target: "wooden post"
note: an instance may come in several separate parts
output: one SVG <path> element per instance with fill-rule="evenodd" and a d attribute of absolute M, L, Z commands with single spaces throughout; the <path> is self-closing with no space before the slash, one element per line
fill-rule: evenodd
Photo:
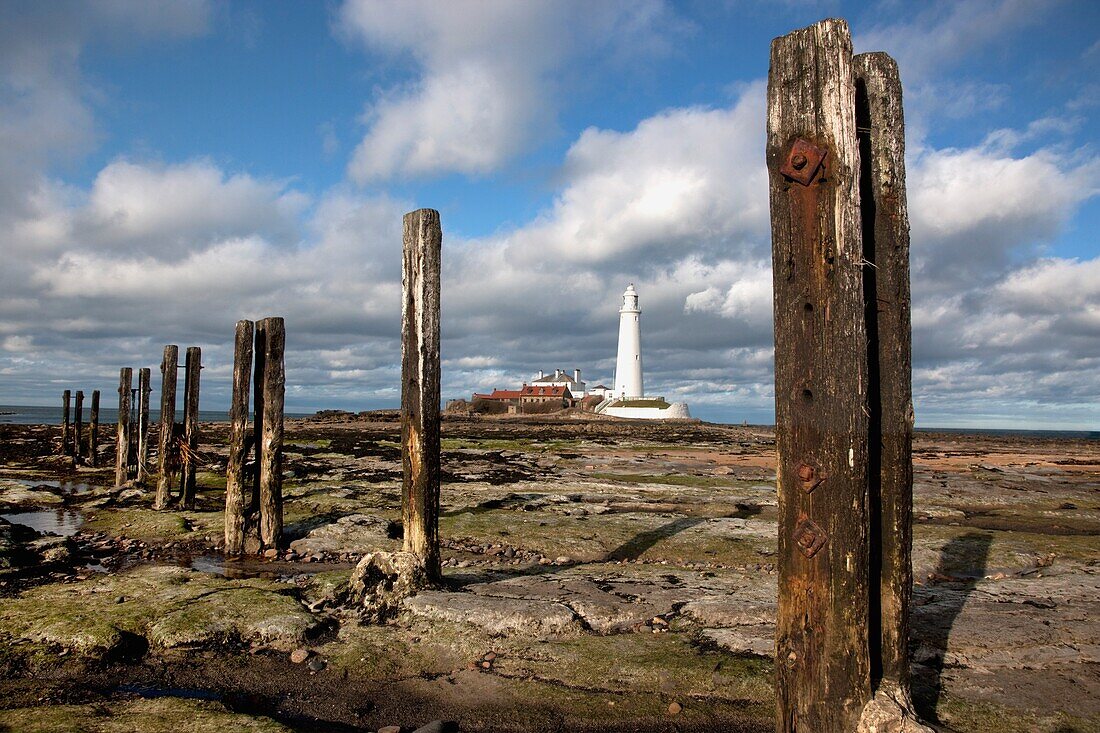
<path fill-rule="evenodd" d="M 830 19 L 772 41 L 768 89 L 767 150 L 772 228 L 779 517 L 779 599 L 776 634 L 777 726 L 778 732 L 849 733 L 855 730 L 871 691 L 868 650 L 867 340 L 865 331 L 854 84 L 850 35 L 845 21 Z"/>
<path fill-rule="evenodd" d="M 164 509 L 170 504 L 177 463 L 176 457 L 177 451 L 174 442 L 174 426 L 178 361 L 178 347 L 174 345 L 165 345 L 161 366 L 162 382 L 160 412 L 160 427 L 158 447 L 158 481 L 154 509 Z"/>
<path fill-rule="evenodd" d="M 860 188 L 864 260 L 872 264 L 864 268 L 864 279 L 869 361 L 869 499 L 871 514 L 870 625 L 872 687 L 890 686 L 890 692 L 903 707 L 909 706 L 909 610 L 912 588 L 911 543 L 912 521 L 912 434 L 914 418 L 911 389 L 911 341 L 909 264 L 909 230 L 905 182 L 902 89 L 896 62 L 883 52 L 855 55 L 856 113 L 861 165 Z"/>
<path fill-rule="evenodd" d="M 402 385 L 402 454 L 403 472 L 402 509 L 404 532 L 404 550 L 418 556 L 430 581 L 440 579 L 438 521 L 440 498 L 440 273 L 442 235 L 439 213 L 430 209 L 421 209 L 404 215 L 403 224 Z"/>
<path fill-rule="evenodd" d="M 127 367 L 120 370 L 118 418 L 116 437 L 116 465 L 115 482 L 116 486 L 121 486 L 128 481 L 129 455 L 131 442 L 130 427 L 132 369 Z"/>
<path fill-rule="evenodd" d="M 229 449 L 227 462 L 226 505 L 224 522 L 225 554 L 238 555 L 243 553 L 248 517 L 250 513 L 250 496 L 244 474 L 244 467 L 251 442 L 249 432 L 249 384 L 251 377 L 254 323 L 248 320 L 241 320 L 236 323 L 232 400 L 229 413 L 230 422 Z"/>
<path fill-rule="evenodd" d="M 100 390 L 93 390 L 92 394 L 91 403 L 88 452 L 89 466 L 96 467 L 98 463 L 98 441 L 99 419 Z"/>
<path fill-rule="evenodd" d="M 266 329 L 267 325 L 266 321 L 261 319 L 255 323 L 255 338 L 253 372 L 253 435 L 255 459 L 253 464 L 252 491 L 250 502 L 249 514 L 258 515 L 260 511 L 260 482 L 261 465 L 260 454 L 263 431 L 264 405 L 264 372 L 266 361 Z"/>
<path fill-rule="evenodd" d="M 284 319 L 280 317 L 264 318 L 257 323 L 257 336 L 256 353 L 263 352 L 263 379 L 256 386 L 256 391 L 262 394 L 262 409 L 261 433 L 257 434 L 256 443 L 257 462 L 259 470 L 260 530 L 261 549 L 278 548 L 281 542 L 282 522 L 282 471 L 285 381 L 284 364 L 285 330 Z"/>
<path fill-rule="evenodd" d="M 138 481 L 145 481 L 149 473 L 147 464 L 148 460 L 148 448 L 150 385 L 150 368 L 139 368 L 139 375 L 138 440 L 137 451 Z"/>
<path fill-rule="evenodd" d="M 196 481 L 196 461 L 199 436 L 199 384 L 201 365 L 201 349 L 197 347 L 188 347 L 186 351 L 185 366 L 184 428 L 182 460 L 180 504 L 183 509 L 193 509 L 195 505 Z"/>
<path fill-rule="evenodd" d="M 768 97 L 768 162 L 771 185 L 775 332 L 777 449 L 779 457 L 779 607 L 777 615 L 777 715 L 779 732 L 847 733 L 851 731 L 929 731 L 912 715 L 909 689 L 908 618 L 911 589 L 912 431 L 909 240 L 904 174 L 904 128 L 900 81 L 894 60 L 880 52 L 852 57 L 849 30 L 843 21 L 828 20 L 773 41 Z"/>
<path fill-rule="evenodd" d="M 64 390 L 62 398 L 63 403 L 62 430 L 60 450 L 60 456 L 70 455 L 69 447 L 70 439 L 70 412 L 71 390 Z"/>
<path fill-rule="evenodd" d="M 74 427 L 73 442 L 73 455 L 76 461 L 80 462 L 83 457 L 83 403 L 84 395 L 83 391 L 78 390 L 75 394 Z"/>

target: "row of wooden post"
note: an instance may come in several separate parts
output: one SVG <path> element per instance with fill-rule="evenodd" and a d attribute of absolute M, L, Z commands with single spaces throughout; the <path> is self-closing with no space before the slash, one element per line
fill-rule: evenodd
<path fill-rule="evenodd" d="M 75 391 L 75 410 L 72 414 L 72 420 L 70 424 L 70 407 L 73 397 L 71 390 L 64 390 L 62 397 L 62 434 L 60 452 L 62 456 L 72 457 L 76 462 L 85 462 L 92 467 L 96 466 L 98 458 L 98 437 L 100 390 L 92 390 L 88 440 L 86 445 L 83 438 L 83 408 L 84 392 L 79 390 Z"/>

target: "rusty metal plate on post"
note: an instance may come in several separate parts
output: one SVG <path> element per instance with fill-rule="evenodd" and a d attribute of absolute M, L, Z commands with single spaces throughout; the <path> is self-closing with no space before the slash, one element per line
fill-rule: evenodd
<path fill-rule="evenodd" d="M 783 175 L 806 186 L 811 183 L 827 154 L 827 150 L 811 143 L 799 137 L 793 143 L 784 162 L 779 169 Z"/>
<path fill-rule="evenodd" d="M 826 543 L 828 538 L 824 530 L 818 525 L 807 517 L 803 516 L 796 527 L 793 538 L 801 553 L 808 559 L 813 557 Z"/>
<path fill-rule="evenodd" d="M 802 488 L 805 493 L 809 494 L 826 480 L 828 477 L 826 472 L 818 467 L 808 462 L 802 462 L 798 467 L 796 472 Z"/>

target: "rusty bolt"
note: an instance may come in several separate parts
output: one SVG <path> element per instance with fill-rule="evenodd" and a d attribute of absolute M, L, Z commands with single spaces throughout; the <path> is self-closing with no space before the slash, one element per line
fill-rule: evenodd
<path fill-rule="evenodd" d="M 812 466 L 804 463 L 798 467 L 798 477 L 804 482 L 808 482 L 812 480 L 815 472 Z"/>
<path fill-rule="evenodd" d="M 799 170 L 804 168 L 808 161 L 806 156 L 802 154 L 797 154 L 793 156 L 791 163 L 794 169 Z"/>
<path fill-rule="evenodd" d="M 804 548 L 808 548 L 812 546 L 816 540 L 816 535 L 811 531 L 805 531 L 797 537 L 797 541 L 800 546 Z"/>

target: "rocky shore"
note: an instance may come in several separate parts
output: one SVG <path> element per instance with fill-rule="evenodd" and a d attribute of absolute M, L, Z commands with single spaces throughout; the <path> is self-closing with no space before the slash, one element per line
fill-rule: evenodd
<path fill-rule="evenodd" d="M 442 534 L 445 586 L 409 598 L 385 618 L 366 618 L 351 592 L 353 568 L 366 553 L 397 550 L 401 538 L 399 426 L 395 415 L 333 413 L 286 423 L 285 549 L 266 557 L 227 561 L 221 553 L 226 425 L 203 424 L 199 501 L 195 511 L 153 511 L 150 487 L 113 488 L 111 469 L 78 467 L 57 455 L 58 427 L 0 424 L 0 730 L 178 731 L 186 720 L 191 730 L 320 731 L 436 730 L 489 731 L 773 731 L 771 682 L 776 540 L 773 435 L 765 428 L 573 418 L 448 418 L 444 421 Z M 913 656 L 917 710 L 948 731 L 1100 731 L 1100 457 L 1100 441 L 918 433 L 915 449 Z M 100 466 L 113 465 L 108 434 Z"/>

